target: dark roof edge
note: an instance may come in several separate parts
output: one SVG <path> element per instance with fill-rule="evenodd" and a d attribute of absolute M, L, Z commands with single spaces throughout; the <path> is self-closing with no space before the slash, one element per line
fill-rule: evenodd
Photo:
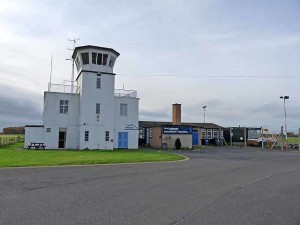
<path fill-rule="evenodd" d="M 75 48 L 73 54 L 72 53 L 72 58 L 74 59 L 76 54 L 78 51 L 79 50 L 86 48 L 92 48 L 100 50 L 110 51 L 117 55 L 118 57 L 120 54 L 120 53 L 111 48 L 102 47 L 98 46 L 88 45 L 84 45 L 86 46 L 79 46 Z"/>
<path fill-rule="evenodd" d="M 25 125 L 25 127 L 44 127 L 44 125 Z"/>
<path fill-rule="evenodd" d="M 77 81 L 80 75 L 84 72 L 93 73 L 101 75 L 101 74 L 112 75 L 117 75 L 115 73 L 101 72 L 97 71 L 85 70 L 81 70 L 78 74 L 76 78 L 76 82 Z"/>
<path fill-rule="evenodd" d="M 187 122 L 183 122 L 182 121 L 181 126 L 187 126 L 198 127 L 206 129 L 216 129 L 220 128 L 223 129 L 223 127 L 219 125 L 212 123 L 201 123 Z M 144 124 L 148 127 L 163 126 L 172 126 L 172 122 L 160 121 L 139 121 L 139 124 Z"/>

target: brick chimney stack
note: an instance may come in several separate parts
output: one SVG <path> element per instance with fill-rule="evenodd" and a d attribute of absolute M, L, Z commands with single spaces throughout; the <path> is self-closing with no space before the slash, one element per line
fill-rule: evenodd
<path fill-rule="evenodd" d="M 172 104 L 172 124 L 175 125 L 181 125 L 181 104 L 174 103 L 176 104 Z"/>

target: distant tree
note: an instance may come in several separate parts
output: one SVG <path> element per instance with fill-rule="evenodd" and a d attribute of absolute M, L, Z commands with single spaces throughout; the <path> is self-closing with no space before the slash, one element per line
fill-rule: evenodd
<path fill-rule="evenodd" d="M 24 134 L 25 132 L 25 127 L 5 127 L 7 128 L 3 128 L 3 132 L 1 133 L 6 134 Z"/>
<path fill-rule="evenodd" d="M 181 141 L 178 137 L 175 141 L 175 147 L 177 150 L 181 148 Z"/>
<path fill-rule="evenodd" d="M 296 137 L 297 135 L 293 132 L 287 132 L 287 136 L 292 137 Z"/>

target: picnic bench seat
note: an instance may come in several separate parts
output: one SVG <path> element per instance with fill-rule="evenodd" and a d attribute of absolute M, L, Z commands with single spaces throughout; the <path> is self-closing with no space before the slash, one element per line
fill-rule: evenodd
<path fill-rule="evenodd" d="M 30 145 L 27 146 L 27 149 L 30 150 L 32 148 L 37 149 L 35 150 L 44 149 L 45 150 L 46 145 L 45 147 L 44 143 L 41 143 L 31 142 Z"/>
<path fill-rule="evenodd" d="M 294 149 L 299 149 L 299 145 L 297 144 L 289 144 L 289 148 Z"/>

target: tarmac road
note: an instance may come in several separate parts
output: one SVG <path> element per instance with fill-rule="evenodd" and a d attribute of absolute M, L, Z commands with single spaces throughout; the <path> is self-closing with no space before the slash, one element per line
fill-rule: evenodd
<path fill-rule="evenodd" d="M 229 149 L 216 148 L 208 150 L 189 153 L 183 153 L 191 160 L 178 162 L 111 165 L 78 167 L 7 169 L 0 169 L 0 225 L 7 225 L 97 225 L 101 224 L 106 225 L 156 225 L 160 224 L 197 225 L 207 224 L 226 225 L 269 225 L 300 225 L 300 152 L 271 152 L 255 150 Z"/>

